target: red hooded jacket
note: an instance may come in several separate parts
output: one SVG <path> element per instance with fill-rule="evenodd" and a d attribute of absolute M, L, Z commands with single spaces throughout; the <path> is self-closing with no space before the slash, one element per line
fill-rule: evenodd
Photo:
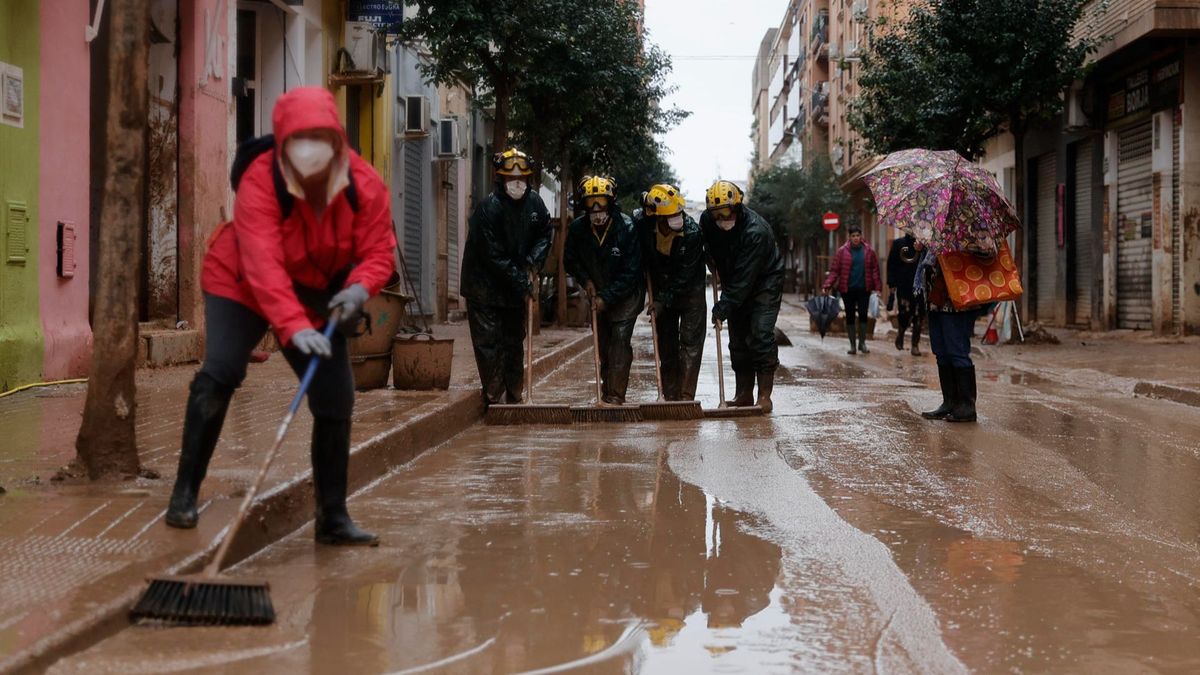
<path fill-rule="evenodd" d="M 238 185 L 232 222 L 223 224 L 210 239 L 200 281 L 204 292 L 239 302 L 269 321 L 283 345 L 289 345 L 293 334 L 325 323 L 322 316 L 300 304 L 292 284 L 325 290 L 337 273 L 354 264 L 344 285 L 361 284 L 372 296 L 379 292 L 394 270 L 395 235 L 392 228 L 389 190 L 374 168 L 350 148 L 331 93 L 321 87 L 302 87 L 281 95 L 274 108 L 272 118 L 277 151 L 260 154 L 247 168 Z M 274 184 L 272 158 L 282 158 L 284 142 L 295 132 L 320 128 L 334 130 L 343 140 L 341 152 L 334 156 L 330 187 L 332 195 L 319 221 L 293 180 L 289 180 L 289 192 L 296 196 L 290 215 L 284 220 Z M 355 212 L 345 192 L 352 174 L 358 207 Z M 290 176 L 290 168 L 280 165 L 285 176 Z"/>

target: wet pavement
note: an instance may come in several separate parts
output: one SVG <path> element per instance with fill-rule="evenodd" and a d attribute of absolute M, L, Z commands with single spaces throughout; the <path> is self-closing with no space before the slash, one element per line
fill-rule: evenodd
<path fill-rule="evenodd" d="M 782 349 L 775 415 L 762 418 L 561 427 L 488 427 L 476 425 L 356 495 L 350 506 L 358 521 L 385 539 L 380 549 L 317 549 L 307 527 L 234 567 L 231 575 L 269 578 L 279 621 L 266 628 L 128 628 L 53 665 L 51 672 L 642 672 L 1197 672 L 1200 661 L 1200 408 L 1140 398 L 1099 375 L 1071 380 L 1061 366 L 1073 352 L 1010 364 L 1001 348 L 980 355 L 980 424 L 925 422 L 915 412 L 938 404 L 932 358 L 897 353 L 881 333 L 868 356 L 848 357 L 843 338 L 807 335 L 807 318 L 788 306 L 780 322 L 796 346 Z M 591 387 L 590 354 L 552 375 L 539 401 L 582 401 Z M 639 327 L 633 389 L 649 397 L 653 377 L 644 325 Z M 709 405 L 716 399 L 711 340 L 699 396 Z"/>

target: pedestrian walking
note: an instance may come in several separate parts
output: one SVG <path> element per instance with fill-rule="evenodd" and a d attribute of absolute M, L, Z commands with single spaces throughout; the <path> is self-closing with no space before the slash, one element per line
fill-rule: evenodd
<path fill-rule="evenodd" d="M 533 160 L 521 150 L 511 148 L 493 156 L 494 189 L 477 206 L 469 221 L 461 274 L 461 292 L 467 302 L 467 315 L 484 405 L 522 403 L 524 369 L 523 346 L 526 335 L 527 298 L 536 296 L 538 275 L 548 254 L 553 233 L 547 208 L 529 182 L 533 174 Z"/>
<path fill-rule="evenodd" d="M 989 312 L 994 303 L 958 310 L 951 300 L 941 268 L 935 255 L 928 251 L 922 258 L 918 271 L 924 281 L 921 290 L 927 299 L 930 345 L 936 359 L 940 386 L 943 397 L 943 403 L 934 410 L 921 413 L 926 419 L 945 420 L 951 422 L 975 422 L 977 418 L 976 406 L 977 390 L 976 372 L 971 355 L 971 341 L 976 321 Z M 998 250 L 989 238 L 981 244 L 973 244 L 966 249 L 984 266 L 992 264 Z"/>
<path fill-rule="evenodd" d="M 648 312 L 655 315 L 663 384 L 663 398 L 668 401 L 692 401 L 695 396 L 705 337 L 705 272 L 703 238 L 698 224 L 684 211 L 685 201 L 677 187 L 665 184 L 653 185 L 643 197 L 643 208 L 636 224 L 641 242 L 643 263 L 651 282 L 653 297 Z"/>
<path fill-rule="evenodd" d="M 586 176 L 580 186 L 580 201 L 585 213 L 570 224 L 565 249 L 564 261 L 566 269 L 585 290 L 597 313 L 597 333 L 601 363 L 602 403 L 624 406 L 632 360 L 632 334 L 637 317 L 644 305 L 644 288 L 641 247 L 632 219 L 618 208 L 615 196 L 615 182 L 607 176 Z"/>
<path fill-rule="evenodd" d="M 784 266 L 774 233 L 764 219 L 745 205 L 743 191 L 731 181 L 717 180 L 706 192 L 706 210 L 699 219 L 706 250 L 720 280 L 721 293 L 711 312 L 713 322 L 728 322 L 730 361 L 735 374 L 735 395 L 729 406 L 760 405 L 764 412 L 771 412 L 774 377 L 779 364 L 775 328 L 783 294 Z M 757 401 L 753 398 L 756 377 L 758 385 Z"/>
<path fill-rule="evenodd" d="M 895 344 L 898 350 L 903 350 L 905 333 L 911 325 L 911 355 L 920 355 L 919 344 L 925 313 L 925 305 L 914 296 L 913 289 L 917 266 L 924 248 L 910 233 L 893 240 L 887 259 L 887 284 L 895 301 L 899 326 Z"/>
<path fill-rule="evenodd" d="M 205 300 L 205 357 L 192 383 L 186 408 L 179 468 L 165 520 L 173 528 L 194 528 L 198 521 L 197 494 L 218 440 L 231 398 L 246 376 L 248 358 L 269 327 L 273 327 L 289 364 L 300 377 L 313 354 L 323 356 L 308 394 L 308 405 L 313 417 L 311 452 L 316 509 L 316 541 L 336 545 L 378 544 L 378 537 L 358 528 L 347 513 L 346 495 L 354 385 L 345 336 L 337 331 L 329 340 L 320 331 L 331 311 L 339 309 L 343 325 L 356 323 L 364 303 L 381 289 L 394 270 L 395 240 L 391 223 L 389 190 L 376 171 L 351 148 L 331 94 L 322 87 L 299 87 L 280 96 L 271 115 L 275 137 L 244 167 L 235 162 L 234 218 L 213 234 L 200 277 Z"/>
<path fill-rule="evenodd" d="M 851 226 L 848 231 L 849 239 L 835 254 L 830 270 L 823 284 L 823 292 L 827 293 L 835 287 L 842 297 L 845 307 L 846 328 L 850 343 L 849 354 L 869 353 L 866 343 L 868 320 L 868 311 L 871 293 L 881 291 L 881 283 L 877 255 L 863 237 L 861 227 Z"/>

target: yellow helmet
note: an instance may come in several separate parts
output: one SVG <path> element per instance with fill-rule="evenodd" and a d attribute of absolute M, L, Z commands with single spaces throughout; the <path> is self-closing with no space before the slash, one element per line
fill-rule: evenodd
<path fill-rule="evenodd" d="M 503 152 L 495 154 L 492 159 L 496 175 L 507 176 L 527 177 L 533 175 L 533 160 L 525 153 L 513 147 Z"/>
<path fill-rule="evenodd" d="M 737 185 L 730 181 L 718 180 L 706 191 L 706 208 L 715 217 L 732 214 L 736 207 L 743 203 L 743 192 Z"/>
<path fill-rule="evenodd" d="M 652 186 L 648 192 L 644 193 L 642 201 L 645 215 L 656 216 L 670 216 L 675 215 L 683 211 L 685 207 L 685 200 L 677 188 L 668 184 L 657 184 Z"/>
<path fill-rule="evenodd" d="M 585 176 L 580 185 L 580 195 L 582 203 L 586 211 L 595 211 L 607 209 L 610 201 L 615 200 L 615 180 L 607 176 L 598 175 L 594 176 Z"/>

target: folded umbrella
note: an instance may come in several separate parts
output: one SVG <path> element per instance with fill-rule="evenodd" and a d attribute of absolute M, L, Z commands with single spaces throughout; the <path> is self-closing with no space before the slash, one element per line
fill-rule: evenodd
<path fill-rule="evenodd" d="M 806 307 L 822 339 L 826 335 L 831 325 L 838 315 L 840 309 L 838 299 L 830 295 L 819 295 L 811 298 L 806 302 Z"/>

